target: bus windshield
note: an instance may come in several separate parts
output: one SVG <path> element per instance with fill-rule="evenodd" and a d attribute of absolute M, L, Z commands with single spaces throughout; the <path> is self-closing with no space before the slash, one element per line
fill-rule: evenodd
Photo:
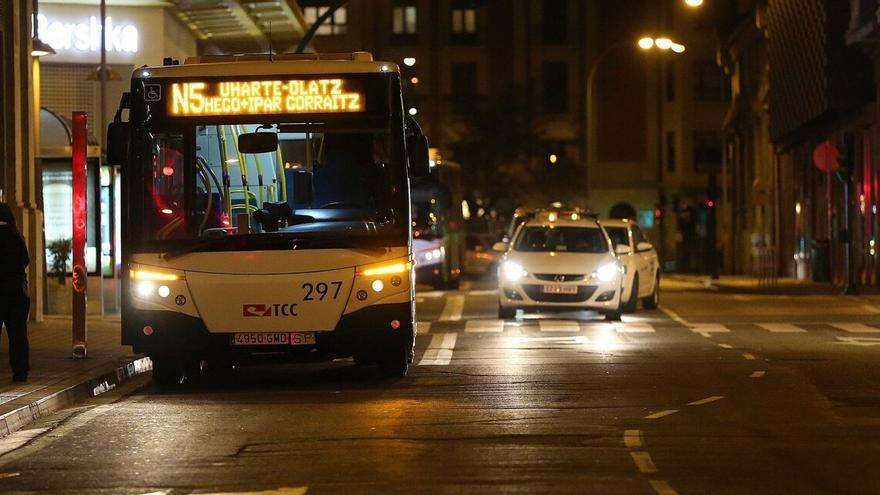
<path fill-rule="evenodd" d="M 264 124 L 235 124 L 193 125 L 172 130 L 147 132 L 143 145 L 144 177 L 142 234 L 145 241 L 182 240 L 216 236 L 322 233 L 354 235 L 390 228 L 406 229 L 406 208 L 399 207 L 401 175 L 405 176 L 400 147 L 393 145 L 390 128 L 354 128 L 350 126 L 289 122 Z M 256 131 L 277 133 L 279 143 L 276 151 L 256 154 L 242 153 L 238 148 L 238 136 Z"/>

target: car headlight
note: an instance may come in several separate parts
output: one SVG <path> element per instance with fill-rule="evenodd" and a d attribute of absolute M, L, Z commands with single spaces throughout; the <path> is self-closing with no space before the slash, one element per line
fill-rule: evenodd
<path fill-rule="evenodd" d="M 503 273 L 506 280 L 514 282 L 519 280 L 528 274 L 521 265 L 515 262 L 511 261 L 506 261 L 503 265 Z"/>
<path fill-rule="evenodd" d="M 616 263 L 609 263 L 599 267 L 593 274 L 593 277 L 597 279 L 602 282 L 608 282 L 614 279 L 620 272 L 620 266 Z"/>

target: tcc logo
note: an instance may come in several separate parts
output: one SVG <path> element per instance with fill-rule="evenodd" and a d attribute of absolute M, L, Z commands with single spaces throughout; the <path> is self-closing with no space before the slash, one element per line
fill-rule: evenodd
<path fill-rule="evenodd" d="M 244 304 L 242 307 L 242 313 L 243 317 L 267 317 L 290 316 L 298 316 L 296 310 L 297 304 L 284 304 L 276 303 L 274 304 Z"/>

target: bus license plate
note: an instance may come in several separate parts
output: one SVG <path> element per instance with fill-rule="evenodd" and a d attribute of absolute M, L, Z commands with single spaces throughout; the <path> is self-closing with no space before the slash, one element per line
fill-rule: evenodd
<path fill-rule="evenodd" d="M 577 286 L 573 285 L 544 285 L 543 292 L 547 294 L 577 294 Z"/>
<path fill-rule="evenodd" d="M 236 333 L 231 336 L 231 345 L 289 345 L 291 342 L 291 333 L 267 333 L 249 332 L 247 333 Z"/>

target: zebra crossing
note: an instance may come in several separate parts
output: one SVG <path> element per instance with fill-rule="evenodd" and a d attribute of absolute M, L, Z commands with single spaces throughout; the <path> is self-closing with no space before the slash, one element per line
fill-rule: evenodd
<path fill-rule="evenodd" d="M 841 333 L 845 335 L 872 334 L 880 334 L 880 322 L 873 323 L 835 322 L 811 322 L 789 323 L 772 322 L 762 323 L 690 323 L 686 325 L 678 325 L 667 322 L 634 321 L 613 322 L 565 319 L 540 319 L 506 320 L 490 318 L 470 318 L 470 319 L 419 321 L 417 325 L 417 335 L 438 334 L 499 334 L 512 333 L 518 335 L 522 333 L 570 334 L 600 330 L 605 331 L 611 330 L 621 334 L 652 334 L 687 331 L 696 334 L 706 336 L 739 333 L 746 331 L 770 334 L 801 334 L 821 332 Z"/>

